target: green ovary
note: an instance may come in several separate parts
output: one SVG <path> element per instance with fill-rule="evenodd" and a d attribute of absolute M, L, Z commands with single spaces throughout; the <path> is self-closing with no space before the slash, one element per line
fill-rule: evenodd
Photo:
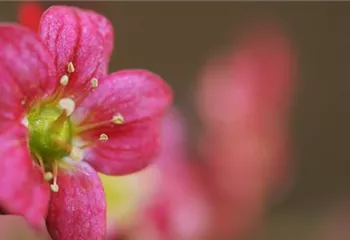
<path fill-rule="evenodd" d="M 57 107 L 57 105 L 51 104 L 44 104 L 39 107 L 34 108 L 30 110 L 27 116 L 29 132 L 30 133 L 29 142 L 30 150 L 34 156 L 40 156 L 46 166 L 51 166 L 52 162 L 68 155 L 70 152 L 69 148 L 72 144 L 72 123 L 63 110 Z"/>

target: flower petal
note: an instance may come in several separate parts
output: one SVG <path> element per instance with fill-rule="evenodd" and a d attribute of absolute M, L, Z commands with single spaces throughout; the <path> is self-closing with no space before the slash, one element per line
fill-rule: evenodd
<path fill-rule="evenodd" d="M 78 93 L 81 88 L 85 86 L 94 77 L 99 78 L 106 74 L 107 66 L 113 47 L 113 29 L 109 21 L 102 16 L 92 11 L 86 11 L 75 7 L 55 6 L 47 9 L 42 16 L 39 30 L 39 34 L 54 58 L 58 73 L 58 79 L 67 73 L 68 64 L 72 62 L 74 66 L 75 70 L 70 76 L 70 81 L 67 88 Z"/>
<path fill-rule="evenodd" d="M 43 176 L 36 166 L 33 165 L 29 151 L 27 147 L 26 136 L 26 129 L 20 125 L 8 125 L 2 129 L 0 137 L 0 143 L 1 145 L 0 154 L 2 158 L 0 162 L 0 203 L 6 212 L 12 214 L 18 214 L 24 216 L 32 224 L 38 227 L 41 223 L 46 214 L 49 194 L 48 184 L 43 180 Z"/>
<path fill-rule="evenodd" d="M 120 113 L 124 119 L 124 123 L 119 125 L 112 123 L 107 123 L 100 127 L 85 131 L 80 135 L 87 141 L 96 141 L 102 133 L 107 134 L 110 139 L 106 142 L 101 142 L 96 144 L 87 155 L 86 160 L 94 166 L 97 170 L 107 174 L 124 174 L 133 172 L 141 169 L 148 165 L 151 160 L 158 151 L 159 145 L 160 123 L 160 119 L 165 112 L 172 99 L 172 94 L 170 89 L 160 77 L 146 70 L 126 70 L 117 72 L 106 77 L 98 88 L 90 94 L 77 110 L 75 118 L 85 118 L 81 123 L 81 127 L 100 122 L 105 122 L 112 119 L 115 114 Z"/>
<path fill-rule="evenodd" d="M 108 175 L 120 175 L 132 173 L 142 169 L 149 165 L 155 155 L 158 153 L 160 145 L 159 139 L 160 131 L 160 119 L 155 119 L 150 122 L 149 121 L 143 122 L 139 122 L 121 127 L 119 132 L 112 132 L 109 136 L 109 140 L 105 142 L 99 142 L 90 149 L 87 150 L 85 161 L 89 162 L 96 170 Z"/>
<path fill-rule="evenodd" d="M 55 81 L 53 77 L 55 74 L 53 62 L 49 53 L 34 32 L 22 26 L 14 24 L 2 24 L 0 27 L 0 63 L 1 83 L 0 106 L 1 111 L 0 115 L 0 119 L 5 119 L 14 120 L 20 118 L 24 112 L 21 102 L 25 101 L 29 104 L 38 97 L 43 97 L 51 93 L 55 87 Z"/>
<path fill-rule="evenodd" d="M 267 21 L 263 22 L 246 29 L 236 45 L 235 53 L 231 55 L 231 69 L 235 69 L 232 77 L 237 81 L 241 81 L 251 85 L 253 94 L 255 94 L 255 101 L 259 103 L 261 108 L 267 107 L 273 111 L 281 111 L 282 113 L 289 108 L 295 84 L 296 70 L 296 53 L 287 33 L 281 26 L 274 22 Z"/>
<path fill-rule="evenodd" d="M 98 25 L 96 26 L 99 33 L 102 36 L 104 49 L 104 58 L 105 64 L 104 64 L 99 67 L 103 68 L 104 66 L 105 70 L 101 69 L 102 73 L 105 75 L 109 74 L 108 73 L 108 65 L 113 51 L 114 45 L 114 31 L 113 27 L 111 23 L 108 19 L 103 16 L 92 11 L 85 11 L 89 16 L 92 22 L 93 22 Z"/>
<path fill-rule="evenodd" d="M 172 93 L 168 85 L 157 75 L 147 70 L 123 70 L 114 73 L 104 78 L 98 88 L 89 95 L 77 110 L 78 119 L 86 117 L 81 124 L 92 124 L 108 120 L 112 120 L 113 116 L 119 113 L 123 116 L 124 122 L 122 125 L 125 125 L 139 121 L 148 120 L 162 116 L 172 100 Z M 101 127 L 93 130 L 101 132 L 119 131 L 120 126 L 111 122 Z"/>
<path fill-rule="evenodd" d="M 272 190 L 285 184 L 282 174 L 289 175 L 288 164 L 285 157 L 289 157 L 286 138 L 288 136 L 286 122 L 294 81 L 295 59 L 294 52 L 288 37 L 280 27 L 274 24 L 260 22 L 255 26 L 247 29 L 234 49 L 208 63 L 205 67 L 202 75 L 198 101 L 202 121 L 206 127 L 203 136 L 199 152 L 206 160 L 207 168 L 210 172 L 210 178 L 207 185 L 213 208 L 212 225 L 218 236 L 223 235 L 238 237 L 247 229 L 261 221 L 265 209 L 264 205 Z"/>
<path fill-rule="evenodd" d="M 64 240 L 68 239 L 72 240 L 91 239 L 101 240 L 105 239 L 106 229 L 106 205 L 104 191 L 100 180 L 97 174 L 87 163 L 81 162 L 76 167 L 78 168 L 71 170 L 60 169 L 57 180 L 60 187 L 58 192 L 52 194 L 47 221 L 48 231 L 54 240 Z"/>
<path fill-rule="evenodd" d="M 188 158 L 186 148 L 188 146 L 187 125 L 185 120 L 180 111 L 175 108 L 171 108 L 167 113 L 163 119 L 161 128 L 162 136 L 161 135 L 162 144 L 160 153 L 155 161 L 156 165 L 164 171 L 166 171 L 169 173 L 177 173 L 178 171 L 182 171 L 185 160 Z"/>
<path fill-rule="evenodd" d="M 290 105 L 292 93 L 294 88 L 296 64 L 295 52 L 286 32 L 276 23 L 262 21 L 251 27 L 246 29 L 229 51 L 223 54 L 219 53 L 208 60 L 200 73 L 197 97 L 197 101 L 200 117 L 204 124 L 214 128 L 219 127 L 225 129 L 227 128 L 226 124 L 230 124 L 244 114 L 251 114 L 251 112 L 257 114 L 275 117 L 277 115 L 282 116 L 288 109 Z M 256 119 L 252 115 L 250 119 Z"/>

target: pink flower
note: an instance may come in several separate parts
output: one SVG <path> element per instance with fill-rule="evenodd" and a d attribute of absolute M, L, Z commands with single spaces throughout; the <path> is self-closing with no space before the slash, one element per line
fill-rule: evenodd
<path fill-rule="evenodd" d="M 46 231 L 44 232 L 40 232 L 36 231 L 29 226 L 23 218 L 19 216 L 7 215 L 0 215 L 0 231 L 1 239 L 8 240 L 46 240 L 51 239 Z"/>
<path fill-rule="evenodd" d="M 233 49 L 226 54 L 217 56 L 209 61 L 203 70 L 200 80 L 197 103 L 201 119 L 205 127 L 200 151 L 207 162 L 209 174 L 208 185 L 211 185 L 211 196 L 213 201 L 215 216 L 213 223 L 216 229 L 216 234 L 227 234 L 238 236 L 254 223 L 260 220 L 266 199 L 272 191 L 279 190 L 281 186 L 285 186 L 288 173 L 288 133 L 286 124 L 293 86 L 295 61 L 291 45 L 283 30 L 273 24 L 263 24 L 249 29 L 243 34 Z"/>
<path fill-rule="evenodd" d="M 181 240 L 188 240 L 201 239 L 206 229 L 208 220 L 207 203 L 205 199 L 199 182 L 190 162 L 187 150 L 187 134 L 185 121 L 179 111 L 172 109 L 164 119 L 163 123 L 162 140 L 163 138 L 162 150 L 155 162 L 154 169 L 158 174 L 158 185 L 153 194 L 148 201 L 144 203 L 139 223 L 140 231 L 142 235 L 142 239 L 156 240 L 157 239 L 161 240 L 165 239 L 172 240 L 176 239 Z"/>
<path fill-rule="evenodd" d="M 35 234 L 33 234 L 33 229 L 29 228 L 25 223 L 21 217 L 8 215 L 1 215 L 0 218 L 0 233 L 2 237 L 2 239 L 11 240 L 27 239 L 30 240 L 38 239 L 40 238 L 35 238 Z"/>
<path fill-rule="evenodd" d="M 121 223 L 122 219 L 118 221 L 111 219 L 111 226 L 109 239 L 114 240 L 118 239 L 122 236 L 132 239 L 154 240 L 163 239 L 171 240 L 175 239 L 188 240 L 200 239 L 202 236 L 206 227 L 207 220 L 206 203 L 188 158 L 189 158 L 186 147 L 187 141 L 186 137 L 185 122 L 179 111 L 171 109 L 163 120 L 162 135 L 162 149 L 159 156 L 155 160 L 153 165 L 141 173 L 134 174 L 135 179 L 138 183 L 133 190 L 138 193 L 147 188 L 148 188 L 148 193 L 140 194 L 137 207 L 134 204 L 134 216 L 127 226 Z M 118 182 L 116 178 L 114 183 L 117 187 Z M 114 184 L 111 182 L 104 182 L 110 184 Z M 133 201 L 130 198 L 128 203 Z M 119 198 L 123 197 L 119 194 Z"/>
<path fill-rule="evenodd" d="M 128 174 L 142 169 L 148 165 L 158 150 L 159 127 L 163 113 L 171 101 L 172 95 L 171 90 L 160 77 L 146 70 L 137 69 L 120 71 L 107 75 L 109 61 L 113 47 L 113 28 L 107 19 L 92 11 L 87 11 L 72 7 L 56 6 L 50 8 L 42 15 L 38 34 L 24 27 L 14 24 L 0 24 L 0 71 L 1 75 L 0 116 L 0 152 L 3 158 L 0 162 L 0 204 L 8 213 L 22 215 L 35 226 L 41 226 L 43 220 L 46 216 L 46 224 L 53 239 L 105 239 L 106 211 L 104 191 L 96 171 L 111 175 Z"/>

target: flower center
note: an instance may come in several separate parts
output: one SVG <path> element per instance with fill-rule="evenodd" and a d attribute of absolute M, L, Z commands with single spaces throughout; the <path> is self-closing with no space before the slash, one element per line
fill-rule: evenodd
<path fill-rule="evenodd" d="M 90 147 L 100 141 L 108 141 L 109 137 L 106 133 L 101 133 L 98 139 L 87 141 L 80 141 L 79 135 L 83 132 L 111 123 L 119 125 L 124 123 L 124 116 L 117 112 L 112 118 L 103 121 L 87 124 L 77 123 L 73 123 L 70 117 L 73 113 L 75 109 L 86 97 L 92 90 L 98 87 L 98 79 L 93 77 L 90 81 L 90 87 L 82 94 L 77 97 L 69 98 L 64 96 L 69 95 L 64 93 L 66 87 L 69 83 L 71 75 L 75 70 L 73 63 L 69 62 L 67 66 L 67 73 L 60 78 L 60 84 L 55 93 L 49 98 L 42 102 L 38 102 L 30 108 L 25 119 L 23 119 L 23 124 L 27 126 L 29 131 L 29 145 L 31 153 L 42 172 L 44 179 L 53 183 L 50 186 L 52 191 L 56 192 L 60 189 L 57 183 L 58 166 L 74 167 L 74 161 L 82 161 L 84 156 L 83 153 L 84 149 Z M 26 101 L 24 97 L 21 104 L 25 105 Z M 79 142 L 83 144 L 76 145 Z"/>
<path fill-rule="evenodd" d="M 71 151 L 70 146 L 72 146 L 72 124 L 66 109 L 63 109 L 56 105 L 51 103 L 45 103 L 37 107 L 32 108 L 27 115 L 29 133 L 29 144 L 31 152 L 35 156 L 40 156 L 45 166 L 51 168 L 52 162 L 69 155 Z"/>

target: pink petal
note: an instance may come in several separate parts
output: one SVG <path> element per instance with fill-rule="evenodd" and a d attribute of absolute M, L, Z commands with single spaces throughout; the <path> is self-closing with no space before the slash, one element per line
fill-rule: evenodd
<path fill-rule="evenodd" d="M 251 114 L 251 110 L 258 114 L 273 115 L 274 118 L 276 114 L 284 114 L 290 103 L 295 75 L 295 56 L 292 45 L 283 29 L 273 23 L 265 22 L 247 29 L 234 46 L 227 54 L 223 54 L 209 60 L 201 72 L 199 88 L 199 93 L 197 100 L 199 110 L 204 123 L 212 125 L 215 124 L 224 128 L 242 114 Z"/>
<path fill-rule="evenodd" d="M 87 87 L 93 77 L 100 78 L 106 74 L 107 66 L 113 47 L 113 29 L 109 21 L 104 17 L 92 11 L 86 11 L 74 7 L 54 6 L 47 9 L 42 16 L 39 29 L 40 36 L 48 48 L 54 58 L 58 73 L 58 79 L 67 73 L 68 62 L 72 62 L 75 68 L 75 72 L 71 74 L 69 83 L 67 89 L 75 91 L 77 93 L 81 92 L 81 88 Z"/>
<path fill-rule="evenodd" d="M 4 127 L 1 132 L 0 139 L 0 146 L 1 144 L 0 154 L 3 158 L 0 162 L 0 203 L 6 211 L 11 214 L 16 214 L 24 216 L 31 223 L 35 226 L 39 226 L 46 214 L 49 194 L 48 184 L 43 180 L 43 176 L 36 166 L 33 165 L 26 140 L 27 137 L 25 128 L 20 125 L 3 125 Z"/>
<path fill-rule="evenodd" d="M 240 72 L 241 79 L 254 84 L 257 96 L 262 103 L 277 109 L 288 108 L 291 101 L 291 96 L 293 92 L 296 74 L 296 53 L 293 45 L 290 40 L 287 32 L 276 23 L 267 21 L 261 23 L 243 33 L 235 56 L 233 56 L 233 63 Z M 252 74 L 248 74 L 249 70 Z"/>
<path fill-rule="evenodd" d="M 101 67 L 105 67 L 105 70 L 101 70 L 104 75 L 108 75 L 108 65 L 113 51 L 114 45 L 114 31 L 113 27 L 111 23 L 108 19 L 103 16 L 92 11 L 86 11 L 87 15 L 88 13 L 90 18 L 96 25 L 97 23 L 97 29 L 100 35 L 101 35 L 104 42 L 104 59 L 105 63 Z"/>
<path fill-rule="evenodd" d="M 286 121 L 293 87 L 295 60 L 291 45 L 283 30 L 273 24 L 269 24 L 248 29 L 234 49 L 225 56 L 217 58 L 208 64 L 201 79 L 201 85 L 198 102 L 202 119 L 206 126 L 203 151 L 207 161 L 210 172 L 210 195 L 213 199 L 213 206 L 214 210 L 213 225 L 220 234 L 227 233 L 237 237 L 254 224 L 260 221 L 263 214 L 265 201 L 271 195 L 271 189 L 279 187 L 284 183 L 280 182 L 287 178 L 281 174 L 288 175 L 287 150 L 287 132 Z"/>
<path fill-rule="evenodd" d="M 159 149 L 160 119 L 153 119 L 152 121 L 138 122 L 121 127 L 118 132 L 112 132 L 109 136 L 109 140 L 105 142 L 99 142 L 87 151 L 85 159 L 88 162 L 98 171 L 110 175 L 121 175 L 135 172 L 144 168 L 149 165 L 155 155 L 158 153 Z"/>
<path fill-rule="evenodd" d="M 49 53 L 36 35 L 28 29 L 16 24 L 3 25 L 0 25 L 0 63 L 1 83 L 0 109 L 2 110 L 0 114 L 0 120 L 8 119 L 12 120 L 21 118 L 24 112 L 24 109 L 20 102 L 24 99 L 28 105 L 37 98 L 51 94 L 55 86 L 55 82 L 53 76 L 55 75 L 53 62 Z"/>
<path fill-rule="evenodd" d="M 173 172 L 182 171 L 182 166 L 186 165 L 187 153 L 188 140 L 187 137 L 186 121 L 178 110 L 172 107 L 167 113 L 163 119 L 161 128 L 162 136 L 161 135 L 162 144 L 160 153 L 155 161 L 158 167 L 162 168 L 162 171 Z"/>
<path fill-rule="evenodd" d="M 77 110 L 77 117 L 83 118 L 85 116 L 89 116 L 81 124 L 83 125 L 96 123 L 112 119 L 115 114 L 120 113 L 125 120 L 123 124 L 117 125 L 111 122 L 82 134 L 86 141 L 96 141 L 101 133 L 106 133 L 110 139 L 106 142 L 97 143 L 89 153 L 86 159 L 99 171 L 109 174 L 124 174 L 139 170 L 147 166 L 151 159 L 158 150 L 158 141 L 160 130 L 160 124 L 159 119 L 164 113 L 170 103 L 172 98 L 172 94 L 170 89 L 160 77 L 146 70 L 123 70 L 110 75 L 103 79 L 102 84 L 90 95 L 86 99 Z"/>
<path fill-rule="evenodd" d="M 158 75 L 146 70 L 123 70 L 114 73 L 102 79 L 102 82 L 95 91 L 91 93 L 77 110 L 80 119 L 88 116 L 81 124 L 88 124 L 111 120 L 118 113 L 122 115 L 124 119 L 124 123 L 120 125 L 113 124 L 112 122 L 96 129 L 92 132 L 119 132 L 120 126 L 127 125 L 139 121 L 152 120 L 163 115 L 165 111 L 170 104 L 172 99 L 172 93 L 169 87 Z"/>
<path fill-rule="evenodd" d="M 149 192 L 148 201 L 145 201 L 141 207 L 136 225 L 130 230 L 142 235 L 142 239 L 201 239 L 200 237 L 206 228 L 207 214 L 205 210 L 204 196 L 199 186 L 199 182 L 192 170 L 185 147 L 186 147 L 185 134 L 185 122 L 180 113 L 176 109 L 171 109 L 162 120 L 162 141 L 161 152 L 152 166 L 154 172 L 157 176 L 157 182 L 146 182 L 142 185 L 147 188 L 147 184 L 155 184 L 152 188 L 154 191 Z M 146 235 L 153 235 L 149 238 L 145 238 Z M 151 233 L 156 233 L 156 237 Z"/>
<path fill-rule="evenodd" d="M 199 95 L 197 101 L 202 120 L 208 129 L 218 135 L 222 135 L 230 142 L 237 138 L 242 142 L 246 141 L 247 147 L 235 149 L 235 155 L 247 148 L 247 153 L 253 153 L 253 149 L 247 146 L 257 141 L 261 142 L 256 150 L 263 152 L 255 155 L 255 161 L 261 161 L 256 156 L 268 156 L 271 171 L 272 185 L 281 186 L 282 181 L 287 181 L 289 168 L 287 139 L 288 135 L 286 123 L 294 83 L 295 71 L 295 58 L 292 46 L 283 29 L 270 23 L 263 25 L 259 25 L 249 29 L 243 34 L 235 48 L 223 56 L 219 56 L 210 60 L 203 70 L 200 85 Z M 222 164 L 223 168 L 227 168 L 227 164 Z M 249 136 L 253 139 L 246 140 Z M 220 177 L 223 174 L 219 172 Z M 214 162 L 219 163 L 216 159 Z"/>
<path fill-rule="evenodd" d="M 57 193 L 53 193 L 49 207 L 49 211 L 47 219 L 47 226 L 50 234 L 54 240 L 78 240 L 93 239 L 100 240 L 105 239 L 106 229 L 106 205 L 103 187 L 97 173 L 86 163 L 83 162 L 78 164 L 76 169 L 67 170 L 65 169 L 60 169 L 57 180 L 60 188 Z"/>
<path fill-rule="evenodd" d="M 153 166 L 159 169 L 160 179 L 157 193 L 150 202 L 150 207 L 156 212 L 151 212 L 148 220 L 160 233 L 164 235 L 163 239 L 169 239 L 175 235 L 177 239 L 200 239 L 206 228 L 208 218 L 206 210 L 206 202 L 198 181 L 195 170 L 190 162 L 188 153 L 186 150 L 187 145 L 186 132 L 186 123 L 180 112 L 175 109 L 171 109 L 163 119 L 162 134 L 162 149 Z"/>

